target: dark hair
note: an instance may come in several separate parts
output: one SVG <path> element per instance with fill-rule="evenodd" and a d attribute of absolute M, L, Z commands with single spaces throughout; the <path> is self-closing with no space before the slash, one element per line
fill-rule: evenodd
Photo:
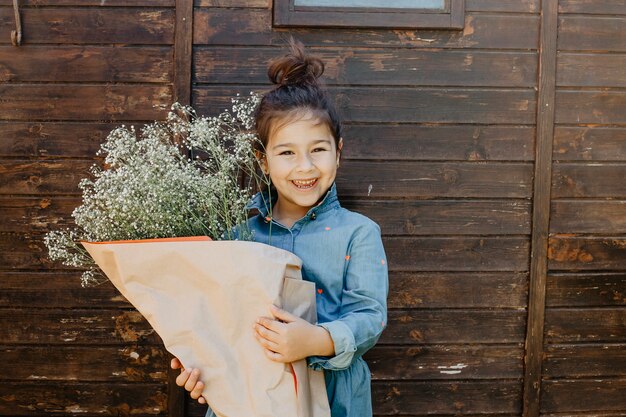
<path fill-rule="evenodd" d="M 306 112 L 310 112 L 323 123 L 327 125 L 334 138 L 336 147 L 338 147 L 342 132 L 341 124 L 336 110 L 328 94 L 318 80 L 324 72 L 324 64 L 321 59 L 306 54 L 302 43 L 292 37 L 288 40 L 290 52 L 285 55 L 271 61 L 268 70 L 268 76 L 271 82 L 277 86 L 263 96 L 255 114 L 256 130 L 263 147 L 267 146 L 270 136 L 275 130 L 300 117 Z M 265 149 L 256 149 L 263 153 Z"/>

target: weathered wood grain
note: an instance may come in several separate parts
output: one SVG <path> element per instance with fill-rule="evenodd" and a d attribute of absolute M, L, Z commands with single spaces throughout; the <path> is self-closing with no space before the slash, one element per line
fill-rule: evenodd
<path fill-rule="evenodd" d="M 626 238 L 622 236 L 606 237 L 586 236 L 553 235 L 549 240 L 548 258 L 549 262 L 549 268 L 552 270 L 622 270 L 626 269 Z"/>
<path fill-rule="evenodd" d="M 0 84 L 0 95 L 3 99 L 0 103 L 0 113 L 6 119 L 26 121 L 46 119 L 76 121 L 84 120 L 101 121 L 164 120 L 173 100 L 172 86 L 168 85 L 127 85 L 33 84 Z"/>
<path fill-rule="evenodd" d="M 372 381 L 420 379 L 425 380 L 469 379 L 512 379 L 521 377 L 523 370 L 523 350 L 521 345 L 500 345 L 496 346 L 480 345 L 426 345 L 409 347 L 387 346 L 376 346 L 366 353 L 364 357 L 372 373 Z"/>
<path fill-rule="evenodd" d="M 532 165 L 525 163 L 483 163 L 399 162 L 391 161 L 385 162 L 343 161 L 337 175 L 337 187 L 340 195 L 346 197 L 399 198 L 476 197 L 488 198 L 492 197 L 523 198 L 529 197 L 531 192 Z"/>
<path fill-rule="evenodd" d="M 572 91 L 558 90 L 556 94 L 556 112 L 555 117 L 557 123 L 586 124 L 626 124 L 626 114 L 623 110 L 626 106 L 626 92 L 620 90 L 614 91 L 592 91 L 586 90 L 582 91 L 576 90 Z M 624 19 L 624 25 L 626 28 L 626 19 Z M 626 31 L 624 35 L 626 38 Z"/>
<path fill-rule="evenodd" d="M 409 344 L 430 344 L 489 343 L 523 343 L 526 320 L 526 310 L 520 309 L 487 310 L 479 309 L 424 310 L 391 310 L 388 314 L 388 325 L 377 344 L 382 345 Z"/>
<path fill-rule="evenodd" d="M 456 48 L 491 48 L 537 50 L 539 26 L 538 16 L 533 15 L 512 15 L 478 14 L 466 13 L 464 31 L 414 30 L 327 29 L 321 31 L 317 29 L 272 30 L 272 18 L 270 9 L 197 9 L 194 15 L 194 45 L 242 45 L 246 46 L 261 45 L 284 45 L 284 34 L 295 34 L 306 46 L 319 46 L 328 45 L 352 47 L 361 46 L 410 47 L 437 48 L 441 47 Z"/>
<path fill-rule="evenodd" d="M 428 200 L 408 201 L 344 200 L 342 206 L 364 214 L 383 226 L 383 233 L 391 235 L 431 235 L 454 234 L 468 235 L 475 234 L 497 234 L 502 235 L 530 233 L 530 203 L 525 200 L 481 200 L 477 201 L 459 200 L 452 200 L 436 201 Z M 2 200 L 0 200 L 0 220 L 2 217 Z"/>
<path fill-rule="evenodd" d="M 552 182 L 552 198 L 599 197 L 622 198 L 626 197 L 626 167 L 626 163 L 607 163 L 600 162 L 596 163 L 563 163 L 555 164 Z"/>
<path fill-rule="evenodd" d="M 624 149 L 624 143 L 626 143 L 626 129 L 619 127 L 599 127 L 595 126 L 573 127 L 557 126 L 555 130 L 554 139 L 554 149 L 553 156 L 554 160 L 563 161 L 574 161 L 578 160 L 595 161 L 622 161 L 626 160 L 626 152 Z"/>
<path fill-rule="evenodd" d="M 429 126 L 413 124 L 408 125 L 386 124 L 355 124 L 349 123 L 344 125 L 342 158 L 377 160 L 454 160 L 477 161 L 489 160 L 532 161 L 534 157 L 534 128 L 525 126 L 501 126 L 463 125 L 453 126 L 447 125 Z"/>
<path fill-rule="evenodd" d="M 580 273 L 550 273 L 548 276 L 546 305 L 550 307 L 585 306 L 593 307 L 598 306 L 626 306 L 626 272 L 605 273 L 587 272 Z"/>
<path fill-rule="evenodd" d="M 167 399 L 167 387 L 163 384 L 146 383 L 142 384 L 115 384 L 67 382 L 60 384 L 56 382 L 13 382 L 9 384 L 0 384 L 0 413 L 5 416 L 75 415 L 79 414 L 87 417 L 107 415 L 124 416 L 132 415 L 138 417 L 160 415 L 166 415 Z"/>
<path fill-rule="evenodd" d="M 94 160 L 44 160 L 40 161 L 24 160 L 4 160 L 0 169 L 2 173 L 0 180 L 0 194 L 8 194 L 12 195 L 23 194 L 79 194 L 78 184 L 81 178 L 90 177 L 89 168 L 94 164 Z"/>
<path fill-rule="evenodd" d="M 557 85 L 563 87 L 570 87 L 574 86 L 587 87 L 626 87 L 626 74 L 623 70 L 626 66 L 626 54 L 621 54 L 560 53 L 557 59 Z"/>
<path fill-rule="evenodd" d="M 17 381 L 58 381 L 61 385 L 68 381 L 121 383 L 128 382 L 142 382 L 163 383 L 167 382 L 167 353 L 164 347 L 158 346 L 146 346 L 138 344 L 133 346 L 110 347 L 88 346 L 3 346 L 0 350 L 0 371 L 2 375 L 2 380 L 10 384 Z"/>
<path fill-rule="evenodd" d="M 384 240 L 390 270 L 395 271 L 515 271 L 528 271 L 529 239 L 525 237 L 427 237 L 421 238 L 389 237 Z"/>
<path fill-rule="evenodd" d="M 83 288 L 80 284 L 80 272 L 56 271 L 36 271 L 22 272 L 0 271 L 0 307 L 35 309 L 36 308 L 108 308 L 130 309 L 133 307 L 108 280 L 101 285 Z"/>
<path fill-rule="evenodd" d="M 129 2 L 126 0 L 105 0 L 105 3 L 101 0 L 20 0 L 20 7 L 29 6 L 33 7 L 58 6 L 88 6 L 109 7 L 129 6 Z M 131 6 L 138 7 L 174 7 L 175 3 L 175 0 L 134 0 Z M 12 6 L 12 0 L 0 0 L 0 6 Z"/>
<path fill-rule="evenodd" d="M 542 373 L 545 378 L 587 378 L 620 377 L 626 376 L 626 346 L 622 344 L 595 344 L 588 344 L 547 345 L 545 349 L 545 356 Z"/>
<path fill-rule="evenodd" d="M 476 273 L 429 272 L 415 273 L 396 272 L 391 274 L 389 280 L 390 287 L 388 301 L 388 308 L 392 309 L 421 308 L 525 308 L 527 304 L 528 278 L 526 273 L 490 273 L 486 272 Z"/>
<path fill-rule="evenodd" d="M 450 86 L 525 87 L 533 87 L 536 81 L 537 55 L 533 52 L 492 52 L 451 50 L 431 51 L 404 49 L 390 50 L 386 48 L 368 49 L 327 48 L 310 48 L 309 52 L 321 58 L 325 64 L 325 79 L 329 85 L 355 85 Z M 198 83 L 220 84 L 257 83 L 267 82 L 267 67 L 270 60 L 281 55 L 285 51 L 277 48 L 197 48 L 194 52 L 194 81 Z"/>
<path fill-rule="evenodd" d="M 595 377 L 591 379 L 550 380 L 543 382 L 542 389 L 541 408 L 542 412 L 576 413 L 581 412 L 588 416 L 600 409 L 608 415 L 612 412 L 618 412 L 623 414 L 624 399 L 626 395 L 626 379 L 607 379 Z"/>
<path fill-rule="evenodd" d="M 404 415 L 417 412 L 421 415 L 438 414 L 449 414 L 462 415 L 481 412 L 486 414 L 497 413 L 521 413 L 521 385 L 520 381 L 498 380 L 496 381 L 457 381 L 453 382 L 433 381 L 398 382 L 376 382 L 372 384 L 373 409 L 376 415 Z"/>
<path fill-rule="evenodd" d="M 25 45 L 18 48 L 11 46 L 0 46 L 0 82 L 131 82 L 162 83 L 171 82 L 173 76 L 172 47 L 135 47 L 85 46 L 81 47 L 69 46 L 41 46 Z"/>
<path fill-rule="evenodd" d="M 600 17 L 573 15 L 563 15 L 559 17 L 558 34 L 558 51 L 567 51 L 622 52 L 626 51 L 626 42 L 623 41 L 626 36 L 626 16 L 604 16 Z M 612 4 L 616 5 L 620 2 L 613 2 Z"/>
<path fill-rule="evenodd" d="M 88 123 L 66 122 L 14 122 L 0 121 L 0 157 L 69 157 L 94 158 L 101 144 L 112 130 L 121 123 Z M 132 123 L 138 131 L 144 123 Z"/>
<path fill-rule="evenodd" d="M 590 233 L 611 235 L 614 234 L 626 234 L 626 200 L 556 200 L 552 202 L 550 228 L 550 233 Z"/>
<path fill-rule="evenodd" d="M 0 309 L 0 319 L 4 324 L 0 329 L 0 339 L 6 344 L 33 345 L 65 345 L 88 344 L 96 346 L 117 346 L 132 343 L 139 343 L 143 345 L 162 345 L 162 341 L 139 312 L 134 310 L 52 309 Z"/>
<path fill-rule="evenodd" d="M 624 4 L 619 1 L 609 0 L 559 0 L 559 13 L 575 13 L 598 14 L 605 14 L 622 15 L 626 14 L 626 8 Z"/>
<path fill-rule="evenodd" d="M 448 123 L 515 124 L 535 124 L 535 113 L 536 101 L 534 89 L 482 89 L 446 88 L 358 87 L 353 88 L 331 87 L 329 91 L 334 100 L 344 122 L 351 122 Z M 263 92 L 267 87 L 245 86 L 234 86 L 230 88 L 202 86 L 194 88 L 192 94 L 193 105 L 200 113 L 214 115 L 231 106 L 230 101 L 236 92 L 246 95 L 251 91 Z"/>
<path fill-rule="evenodd" d="M 626 310 L 622 307 L 608 307 L 604 308 L 546 308 L 545 335 L 546 343 L 603 342 L 626 342 Z"/>
<path fill-rule="evenodd" d="M 173 9 L 123 7 L 117 8 L 25 8 L 20 11 L 21 19 L 24 24 L 24 45 L 33 44 L 109 44 L 113 43 L 124 44 L 173 44 L 175 15 Z M 15 29 L 15 20 L 12 8 L 2 7 L 0 11 L 0 44 L 11 44 L 10 31 Z"/>
<path fill-rule="evenodd" d="M 21 198 L 0 196 L 0 231 L 5 232 L 24 232 L 33 231 L 46 232 L 50 230 L 68 227 L 72 222 L 71 214 L 74 208 L 78 206 L 82 203 L 81 199 L 73 197 L 44 197 L 40 198 L 32 197 Z"/>

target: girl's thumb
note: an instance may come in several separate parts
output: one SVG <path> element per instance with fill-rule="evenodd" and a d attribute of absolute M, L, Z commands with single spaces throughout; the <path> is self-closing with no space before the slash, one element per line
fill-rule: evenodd
<path fill-rule="evenodd" d="M 285 322 L 290 322 L 295 321 L 296 317 L 290 313 L 275 306 L 276 305 L 271 305 L 270 308 L 271 312 L 275 318 Z"/>

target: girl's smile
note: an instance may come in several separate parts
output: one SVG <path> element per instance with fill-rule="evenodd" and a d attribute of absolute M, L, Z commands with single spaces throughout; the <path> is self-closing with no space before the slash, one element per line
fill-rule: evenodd
<path fill-rule="evenodd" d="M 304 216 L 310 208 L 319 203 L 335 180 L 339 156 L 342 145 L 341 139 L 338 150 L 335 145 L 335 141 L 326 123 L 313 116 L 310 111 L 302 117 L 277 128 L 269 140 L 266 150 L 266 157 L 261 161 L 263 169 L 268 172 L 278 194 L 278 199 L 273 209 L 273 217 L 288 227 Z"/>

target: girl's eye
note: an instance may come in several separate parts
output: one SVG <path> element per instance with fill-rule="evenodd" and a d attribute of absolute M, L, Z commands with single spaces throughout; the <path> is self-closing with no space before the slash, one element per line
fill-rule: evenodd
<path fill-rule="evenodd" d="M 291 151 L 284 151 L 279 154 L 280 155 L 290 155 L 294 153 Z"/>
<path fill-rule="evenodd" d="M 325 151 L 327 150 L 324 148 L 316 148 L 315 147 L 314 152 Z"/>

